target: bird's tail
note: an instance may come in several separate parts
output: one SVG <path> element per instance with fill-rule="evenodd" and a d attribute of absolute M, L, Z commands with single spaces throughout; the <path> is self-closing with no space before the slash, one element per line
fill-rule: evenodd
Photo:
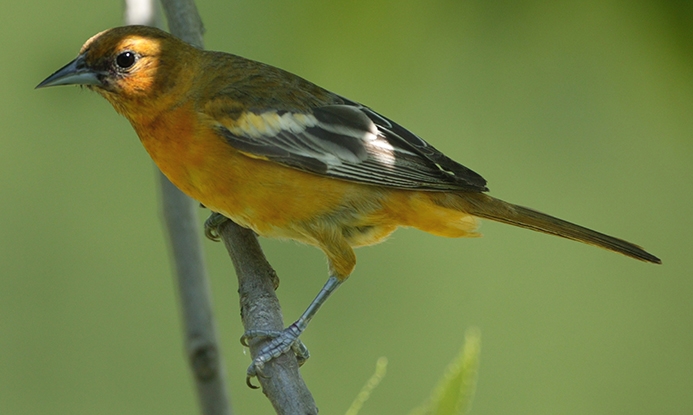
<path fill-rule="evenodd" d="M 613 251 L 640 260 L 659 264 L 662 261 L 639 246 L 621 239 L 615 238 L 528 208 L 511 204 L 482 193 L 458 193 L 454 203 L 456 208 L 477 217 L 484 218 L 573 240 L 589 244 Z M 450 203 L 451 199 L 447 199 L 445 204 Z"/>

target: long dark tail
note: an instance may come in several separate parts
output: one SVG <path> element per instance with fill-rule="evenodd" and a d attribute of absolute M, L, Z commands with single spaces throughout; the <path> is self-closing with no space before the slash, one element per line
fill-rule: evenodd
<path fill-rule="evenodd" d="M 460 204 L 459 209 L 475 216 L 492 220 L 561 237 L 578 241 L 614 251 L 642 261 L 660 264 L 662 260 L 647 252 L 639 246 L 626 241 L 597 232 L 586 228 L 528 208 L 511 204 L 482 193 L 462 193 L 456 195 Z M 446 202 L 450 203 L 449 198 Z"/>

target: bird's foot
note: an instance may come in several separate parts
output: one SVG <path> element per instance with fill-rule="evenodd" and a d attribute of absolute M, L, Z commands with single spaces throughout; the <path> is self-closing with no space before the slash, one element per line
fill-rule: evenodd
<path fill-rule="evenodd" d="M 212 212 L 206 220 L 204 224 L 204 233 L 207 238 L 213 241 L 218 242 L 220 239 L 220 235 L 218 230 L 219 226 L 230 219 L 217 212 Z"/>
<path fill-rule="evenodd" d="M 301 366 L 310 356 L 308 349 L 301 341 L 299 337 L 303 331 L 296 322 L 282 331 L 258 330 L 248 330 L 241 338 L 241 342 L 244 346 L 249 347 L 250 340 L 266 338 L 271 338 L 268 344 L 260 350 L 247 370 L 246 384 L 255 390 L 259 387 L 252 384 L 251 379 L 259 376 L 264 377 L 263 370 L 266 363 L 292 350 L 296 356 L 299 366 Z"/>

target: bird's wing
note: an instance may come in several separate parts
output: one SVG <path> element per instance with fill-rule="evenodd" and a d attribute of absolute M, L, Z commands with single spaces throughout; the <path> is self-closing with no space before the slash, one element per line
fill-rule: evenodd
<path fill-rule="evenodd" d="M 454 161 L 408 130 L 362 105 L 343 99 L 344 104 L 322 106 L 299 112 L 270 110 L 264 111 L 245 112 L 232 122 L 219 122 L 216 126 L 218 132 L 232 147 L 251 156 L 267 159 L 297 169 L 349 181 L 398 188 L 428 190 L 459 190 L 481 192 L 487 190 L 485 180 L 478 174 Z"/>

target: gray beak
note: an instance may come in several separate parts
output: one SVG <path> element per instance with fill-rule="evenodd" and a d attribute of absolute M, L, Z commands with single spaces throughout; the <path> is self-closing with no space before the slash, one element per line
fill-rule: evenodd
<path fill-rule="evenodd" d="M 62 85 L 94 85 L 98 86 L 102 84 L 98 78 L 98 73 L 86 66 L 84 59 L 84 55 L 79 55 L 78 57 L 51 75 L 35 87 L 38 88 L 48 87 Z"/>

